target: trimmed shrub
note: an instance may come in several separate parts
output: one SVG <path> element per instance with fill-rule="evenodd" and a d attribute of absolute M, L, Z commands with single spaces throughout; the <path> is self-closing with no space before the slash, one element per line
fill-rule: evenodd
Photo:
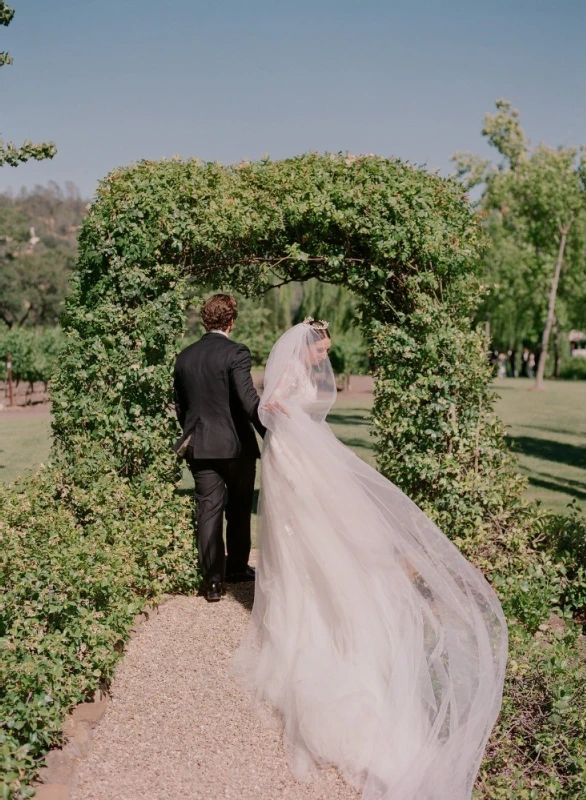
<path fill-rule="evenodd" d="M 553 617 L 550 623 L 542 623 L 536 635 L 530 635 L 522 625 L 509 618 L 510 651 L 502 711 L 489 742 L 474 794 L 475 800 L 539 800 L 546 798 L 573 800 L 586 796 L 586 670 L 583 653 L 578 652 L 576 645 L 578 632 L 575 626 L 560 626 Z"/>

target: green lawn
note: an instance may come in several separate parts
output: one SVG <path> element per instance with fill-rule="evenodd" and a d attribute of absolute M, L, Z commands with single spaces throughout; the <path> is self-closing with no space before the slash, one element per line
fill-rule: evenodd
<path fill-rule="evenodd" d="M 27 412 L 5 412 L 0 414 L 0 482 L 10 482 L 20 475 L 24 474 L 46 460 L 49 453 L 50 443 L 50 431 L 51 419 L 49 413 Z"/>
<path fill-rule="evenodd" d="M 573 498 L 586 512 L 586 382 L 547 382 L 547 390 L 539 393 L 530 390 L 531 382 L 521 379 L 502 379 L 493 384 L 500 396 L 496 411 L 506 423 L 512 448 L 518 453 L 522 472 L 529 478 L 528 496 L 542 501 L 545 506 L 561 512 Z M 0 481 L 8 482 L 46 459 L 49 449 L 50 415 L 2 413 L 0 417 Z M 374 464 L 373 446 L 368 434 L 368 415 L 372 399 L 369 394 L 347 395 L 342 392 L 328 419 L 338 437 L 369 463 Z M 183 491 L 192 491 L 192 477 L 186 473 L 182 485 Z"/>
<path fill-rule="evenodd" d="M 541 500 L 545 506 L 560 512 L 574 499 L 586 512 L 586 381 L 546 381 L 546 391 L 536 392 L 531 390 L 532 381 L 520 379 L 501 379 L 493 384 L 501 399 L 497 404 L 496 410 L 507 426 L 508 437 L 512 448 L 519 456 L 521 470 L 529 479 L 528 495 L 532 498 Z"/>
<path fill-rule="evenodd" d="M 520 379 L 503 379 L 495 382 L 494 387 L 500 397 L 495 410 L 507 427 L 507 436 L 513 451 L 518 455 L 521 472 L 529 479 L 527 497 L 540 501 L 547 507 L 556 511 L 564 511 L 568 503 L 574 500 L 586 512 L 586 381 L 547 381 L 545 392 L 531 391 L 532 381 Z M 374 464 L 372 444 L 368 436 L 367 414 L 371 403 L 365 396 L 345 397 L 342 393 L 329 419 L 337 436 L 369 463 Z"/>
<path fill-rule="evenodd" d="M 494 388 L 500 396 L 495 410 L 507 427 L 507 436 L 513 451 L 518 455 L 521 472 L 529 479 L 527 497 L 543 502 L 544 506 L 561 513 L 573 499 L 586 512 L 586 381 L 546 381 L 546 391 L 536 392 L 531 390 L 532 381 L 520 379 L 503 379 L 495 382 Z M 374 464 L 372 443 L 368 436 L 367 414 L 371 403 L 367 397 L 345 397 L 342 393 L 329 419 L 337 436 L 369 463 Z"/>

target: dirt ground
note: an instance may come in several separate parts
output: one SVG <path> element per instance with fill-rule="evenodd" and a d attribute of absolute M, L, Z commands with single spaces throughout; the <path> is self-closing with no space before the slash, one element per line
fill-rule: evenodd
<path fill-rule="evenodd" d="M 43 410 L 48 414 L 49 406 L 45 385 L 41 382 L 34 383 L 31 390 L 30 384 L 21 381 L 18 385 L 13 384 L 13 406 L 10 405 L 9 389 L 6 382 L 0 382 L 0 411 L 9 411 L 12 413 L 23 410 L 24 411 Z"/>

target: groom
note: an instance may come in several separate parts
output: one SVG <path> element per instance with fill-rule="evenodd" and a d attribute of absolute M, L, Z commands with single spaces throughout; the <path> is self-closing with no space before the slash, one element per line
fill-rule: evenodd
<path fill-rule="evenodd" d="M 251 356 L 248 347 L 229 340 L 238 313 L 236 300 L 229 295 L 217 294 L 207 300 L 200 312 L 206 332 L 202 338 L 182 351 L 177 357 L 174 378 L 175 409 L 183 432 L 174 448 L 180 457 L 185 457 L 194 478 L 197 507 L 197 544 L 200 569 L 203 575 L 206 599 L 211 602 L 221 600 L 224 579 L 229 582 L 252 581 L 255 577 L 254 569 L 248 565 L 251 543 L 251 520 L 256 462 L 260 455 L 252 424 L 263 437 L 266 431 L 258 416 L 259 397 L 251 378 Z M 227 556 L 225 552 L 222 532 L 224 508 L 227 522 L 226 538 Z"/>

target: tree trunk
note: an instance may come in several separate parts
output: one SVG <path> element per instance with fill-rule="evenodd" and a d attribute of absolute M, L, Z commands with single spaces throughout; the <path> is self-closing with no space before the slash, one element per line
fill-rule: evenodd
<path fill-rule="evenodd" d="M 540 355 L 537 369 L 536 380 L 534 388 L 541 391 L 544 387 L 544 376 L 547 357 L 549 340 L 555 317 L 555 305 L 559 281 L 567 238 L 571 226 L 571 222 L 564 226 L 560 226 L 560 231 L 561 235 L 558 252 L 557 260 L 549 294 L 547 320 L 542 334 Z"/>
<path fill-rule="evenodd" d="M 559 331 L 557 317 L 554 319 L 553 332 L 553 342 L 554 364 L 553 377 L 558 379 L 559 375 Z"/>
<path fill-rule="evenodd" d="M 6 362 L 7 378 L 7 382 L 9 398 L 9 404 L 12 408 L 14 401 L 13 393 L 12 370 L 12 361 L 10 353 L 6 353 Z"/>
<path fill-rule="evenodd" d="M 17 327 L 21 328 L 23 326 L 27 319 L 30 313 L 32 307 L 29 303 L 29 305 L 23 317 L 16 322 Z"/>

